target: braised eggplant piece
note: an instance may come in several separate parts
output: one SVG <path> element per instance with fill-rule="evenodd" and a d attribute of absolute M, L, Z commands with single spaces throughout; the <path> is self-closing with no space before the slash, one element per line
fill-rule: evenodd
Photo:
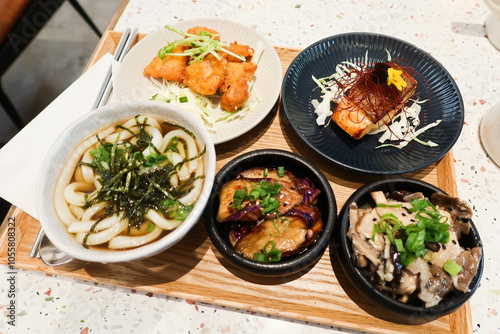
<path fill-rule="evenodd" d="M 403 302 L 419 300 L 426 307 L 436 306 L 445 295 L 454 290 L 468 292 L 470 284 L 477 272 L 483 252 L 480 247 L 465 249 L 460 243 L 461 235 L 469 233 L 472 212 L 465 201 L 442 194 L 433 194 L 429 200 L 421 193 L 411 193 L 404 191 L 396 191 L 386 195 L 379 190 L 370 194 L 377 206 L 368 208 L 359 208 L 357 203 L 352 203 L 349 208 L 350 224 L 348 235 L 352 242 L 354 264 L 383 292 Z"/>
<path fill-rule="evenodd" d="M 239 209 L 235 204 L 234 196 L 238 191 L 251 190 L 256 182 L 249 179 L 239 178 L 241 179 L 231 180 L 223 185 L 220 192 L 220 201 L 218 214 L 216 218 L 219 222 L 236 220 L 250 222 L 255 221 L 263 217 L 269 218 L 274 216 L 278 213 L 282 215 L 303 201 L 304 196 L 300 194 L 292 183 L 280 180 L 279 183 L 282 187 L 277 198 L 281 203 L 278 208 L 278 212 L 267 213 L 263 213 L 264 207 L 256 201 L 246 200 L 241 204 Z M 273 185 L 277 185 L 273 179 L 268 182 Z"/>

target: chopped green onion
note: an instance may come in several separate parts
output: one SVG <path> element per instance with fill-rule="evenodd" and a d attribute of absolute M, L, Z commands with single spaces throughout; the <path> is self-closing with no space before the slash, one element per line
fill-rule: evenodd
<path fill-rule="evenodd" d="M 147 167 L 151 167 L 155 165 L 159 167 L 161 164 L 167 160 L 167 157 L 165 155 L 149 154 L 145 159 L 143 166 Z"/>
<path fill-rule="evenodd" d="M 272 233 L 270 233 L 270 236 L 273 237 L 278 237 L 280 233 L 280 232 L 279 228 L 276 223 L 276 219 L 272 219 L 272 222 L 276 230 L 276 235 L 275 235 Z"/>
<path fill-rule="evenodd" d="M 409 210 L 415 213 L 418 222 L 404 226 L 393 213 L 387 213 L 382 215 L 378 224 L 374 224 L 374 228 L 371 236 L 371 240 L 375 240 L 376 233 L 382 233 L 387 235 L 392 244 L 396 245 L 397 251 L 402 254 L 400 258 L 403 265 L 408 265 L 417 257 L 425 257 L 428 252 L 425 246 L 425 242 L 434 242 L 447 243 L 450 237 L 449 230 L 448 218 L 442 215 L 435 206 L 426 199 L 420 200 L 416 199 L 411 202 L 412 206 Z M 394 238 L 394 233 L 400 230 L 404 231 L 406 238 L 403 245 L 403 239 Z M 378 207 L 399 207 L 402 205 L 395 205 L 377 204 Z"/>
<path fill-rule="evenodd" d="M 274 247 L 276 247 L 276 242 L 272 241 L 268 241 L 264 246 L 261 252 L 262 253 L 254 253 L 253 258 L 254 261 L 267 263 L 274 262 L 279 262 L 281 259 L 282 252 L 278 249 Z M 271 249 L 268 251 L 265 250 L 268 248 L 269 243 L 272 243 Z"/>
<path fill-rule="evenodd" d="M 397 251 L 400 252 L 404 252 L 405 250 L 404 245 L 403 247 L 403 243 L 401 239 L 395 239 L 395 244 L 397 248 Z"/>
<path fill-rule="evenodd" d="M 155 224 L 150 222 L 147 227 L 147 231 L 148 233 L 152 232 L 155 228 Z"/>
<path fill-rule="evenodd" d="M 402 252 L 400 256 L 400 260 L 403 265 L 408 266 L 415 259 L 415 255 L 411 254 L 413 253 L 406 252 Z"/>
<path fill-rule="evenodd" d="M 174 152 L 178 152 L 177 147 L 179 141 L 177 136 L 173 136 L 167 148 L 166 147 L 166 151 L 170 151 L 169 150 Z"/>
<path fill-rule="evenodd" d="M 278 169 L 278 176 L 280 177 L 284 177 L 285 173 L 285 170 L 283 166 L 279 166 Z"/>
<path fill-rule="evenodd" d="M 264 171 L 263 176 L 266 177 L 268 176 L 268 168 L 265 168 Z"/>
<path fill-rule="evenodd" d="M 175 200 L 171 199 L 164 199 L 160 204 L 160 205 L 163 210 L 165 210 L 175 205 L 176 204 Z"/>
<path fill-rule="evenodd" d="M 108 163 L 110 160 L 110 153 L 108 149 L 110 145 L 108 144 L 106 145 L 101 145 L 96 149 L 94 149 L 89 151 L 90 155 L 94 158 L 94 161 L 99 162 L 104 162 Z"/>
<path fill-rule="evenodd" d="M 241 206 L 242 202 L 248 198 L 248 191 L 246 187 L 242 188 L 244 189 L 240 189 L 236 190 L 233 196 L 233 202 L 231 203 L 231 207 L 235 207 L 239 210 L 241 210 L 242 207 Z"/>
<path fill-rule="evenodd" d="M 175 220 L 179 220 L 182 221 L 186 219 L 189 215 L 191 212 L 193 207 L 191 206 L 180 206 L 180 207 L 177 211 L 174 217 Z"/>
<path fill-rule="evenodd" d="M 280 219 L 279 223 L 283 224 L 287 223 L 286 224 L 282 232 L 284 233 L 288 228 L 290 224 L 290 220 L 288 218 L 284 217 L 285 218 L 280 218 Z M 278 237 L 280 233 L 280 230 L 276 222 L 276 219 L 272 219 L 272 222 L 276 230 L 276 235 L 275 235 L 272 233 L 270 233 L 270 236 L 273 237 Z"/>
<path fill-rule="evenodd" d="M 165 96 L 161 94 L 157 93 L 158 94 L 153 95 L 151 99 L 152 100 L 164 102 L 168 102 L 167 103 L 171 102 L 171 99 L 170 99 Z"/>
<path fill-rule="evenodd" d="M 248 200 L 251 202 L 255 202 L 261 200 L 260 204 L 263 209 L 262 212 L 263 214 L 274 213 L 278 213 L 278 209 L 281 204 L 281 202 L 276 199 L 276 197 L 283 186 L 277 182 L 274 184 L 266 180 L 262 180 L 259 184 L 255 185 L 249 192 L 247 188 L 236 190 L 233 196 L 233 202 L 231 203 L 231 207 L 235 207 L 239 210 L 241 210 L 243 201 Z"/>
<path fill-rule="evenodd" d="M 377 203 L 376 207 L 382 207 L 397 208 L 402 207 L 402 204 L 396 204 L 390 205 L 392 204 Z"/>
<path fill-rule="evenodd" d="M 179 102 L 182 103 L 187 103 L 188 101 L 188 100 L 187 96 L 181 96 L 183 97 L 179 97 Z"/>
<path fill-rule="evenodd" d="M 448 260 L 444 265 L 443 268 L 450 276 L 454 276 L 458 274 L 462 269 L 463 268 L 452 260 Z"/>
<path fill-rule="evenodd" d="M 424 257 L 425 260 L 429 261 L 433 261 L 435 258 L 435 253 L 432 251 L 428 250 L 426 255 Z"/>
<path fill-rule="evenodd" d="M 287 218 L 282 218 L 281 221 L 281 223 L 286 222 L 286 225 L 283 231 L 284 233 L 287 230 L 290 224 L 290 220 Z"/>

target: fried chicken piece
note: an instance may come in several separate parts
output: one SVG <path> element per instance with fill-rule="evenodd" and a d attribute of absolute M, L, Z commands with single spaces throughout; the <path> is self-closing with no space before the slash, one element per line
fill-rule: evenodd
<path fill-rule="evenodd" d="M 214 36 L 215 41 L 216 40 L 219 40 L 219 37 L 220 35 L 219 32 L 212 29 L 210 29 L 206 27 L 197 26 L 195 27 L 188 29 L 187 33 L 195 35 L 199 35 L 200 33 L 204 31 L 208 32 L 212 34 L 219 35 L 219 36 Z"/>
<path fill-rule="evenodd" d="M 221 92 L 224 93 L 232 86 L 237 84 L 241 81 L 249 82 L 251 79 L 257 68 L 256 64 L 252 62 L 246 63 L 242 63 L 228 62 L 227 67 L 227 71 L 225 79 L 223 84 L 220 88 Z"/>
<path fill-rule="evenodd" d="M 182 83 L 183 79 L 183 70 L 186 69 L 189 57 L 185 56 L 175 56 L 165 55 L 163 60 L 157 56 L 146 66 L 143 72 L 144 76 L 150 76 L 154 78 L 163 78 L 170 81 L 174 81 Z M 183 53 L 188 47 L 182 46 L 178 46 L 173 49 L 172 53 Z"/>
<path fill-rule="evenodd" d="M 230 45 L 227 49 L 227 50 L 240 56 L 244 56 L 247 60 L 254 55 L 254 50 L 247 45 L 243 45 L 239 44 L 235 41 L 234 43 L 230 43 Z M 229 55 L 228 57 L 228 61 L 231 62 L 242 62 L 242 60 L 233 56 Z"/>
<path fill-rule="evenodd" d="M 183 72 L 183 81 L 188 87 L 194 91 L 204 95 L 214 95 L 224 82 L 226 72 L 227 62 L 226 57 L 222 57 L 222 59 L 218 60 L 212 55 L 208 55 L 201 61 L 196 61 L 189 65 Z"/>
<path fill-rule="evenodd" d="M 224 82 L 220 89 L 223 94 L 220 101 L 221 106 L 226 110 L 232 112 L 242 106 L 244 102 L 248 100 L 249 96 L 248 88 L 248 84 L 257 68 L 256 64 L 252 62 L 248 63 L 241 63 L 229 62 L 227 65 L 227 74 Z"/>

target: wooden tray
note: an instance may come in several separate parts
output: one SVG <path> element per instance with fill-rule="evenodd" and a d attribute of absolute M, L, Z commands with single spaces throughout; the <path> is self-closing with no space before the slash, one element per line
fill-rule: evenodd
<path fill-rule="evenodd" d="M 75 261 L 60 267 L 47 267 L 40 260 L 28 257 L 40 227 L 39 222 L 17 208 L 10 216 L 16 219 L 17 239 L 16 267 L 30 269 L 92 281 L 178 297 L 224 306 L 328 325 L 376 333 L 472 333 L 470 307 L 468 303 L 456 312 L 425 324 L 417 325 L 400 325 L 383 320 L 383 314 L 372 305 L 363 300 L 344 275 L 335 254 L 331 260 L 328 249 L 312 270 L 291 277 L 277 278 L 263 278 L 247 274 L 235 268 L 222 257 L 213 246 L 206 233 L 203 220 L 199 221 L 195 228 L 176 247 L 156 256 L 140 261 L 112 264 L 90 263 Z M 248 151 L 265 148 L 274 148 L 288 150 L 303 156 L 318 166 L 329 180 L 335 194 L 339 210 L 350 194 L 364 183 L 375 180 L 374 176 L 361 175 L 334 166 L 310 150 L 295 133 L 282 114 L 279 100 L 273 111 L 255 128 L 248 133 L 232 141 L 217 146 L 217 170 L 234 157 Z M 422 170 L 405 175 L 432 183 L 452 195 L 457 195 L 452 153 L 450 152 L 437 163 Z M 108 52 L 113 53 L 121 33 L 108 31 L 101 40 L 91 60 L 91 64 Z M 284 71 L 300 50 L 277 47 Z M 7 239 L 4 230 L 0 235 L 0 263 L 7 264 Z"/>

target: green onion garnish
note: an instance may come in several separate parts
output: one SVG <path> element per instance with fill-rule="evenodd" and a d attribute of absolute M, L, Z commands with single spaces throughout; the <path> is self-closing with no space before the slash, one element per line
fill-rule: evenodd
<path fill-rule="evenodd" d="M 188 101 L 188 100 L 187 96 L 181 96 L 183 97 L 179 97 L 179 102 L 182 103 L 187 103 Z"/>
<path fill-rule="evenodd" d="M 170 43 L 158 51 L 158 57 L 163 60 L 166 55 L 185 56 L 191 57 L 189 63 L 196 61 L 202 61 L 207 54 L 211 54 L 219 60 L 222 58 L 217 52 L 224 52 L 241 60 L 242 61 L 247 61 L 244 57 L 236 54 L 226 49 L 230 44 L 222 42 L 216 39 L 217 34 L 212 34 L 206 31 L 202 31 L 199 35 L 190 34 L 186 32 L 180 31 L 166 24 L 165 28 L 186 37 Z M 173 53 L 174 48 L 180 45 L 191 47 L 182 53 Z"/>
<path fill-rule="evenodd" d="M 395 244 L 397 248 L 397 251 L 400 252 L 404 252 L 406 250 L 403 245 L 403 243 L 401 239 L 395 239 Z"/>
<path fill-rule="evenodd" d="M 377 203 L 376 207 L 382 207 L 397 208 L 402 207 L 402 204 L 396 204 L 390 205 L 392 204 Z"/>
<path fill-rule="evenodd" d="M 276 242 L 272 241 L 268 241 L 263 248 L 263 250 L 259 253 L 254 253 L 253 258 L 254 261 L 267 263 L 274 262 L 279 262 L 281 259 L 282 252 L 278 249 L 274 247 L 276 247 Z M 272 247 L 269 251 L 265 251 L 270 243 L 272 243 Z"/>
<path fill-rule="evenodd" d="M 278 213 L 278 209 L 281 203 L 281 202 L 276 199 L 276 197 L 283 186 L 277 182 L 273 184 L 266 180 L 262 180 L 259 184 L 254 185 L 254 186 L 250 191 L 245 187 L 236 191 L 233 196 L 233 201 L 230 207 L 235 207 L 240 211 L 242 207 L 242 203 L 246 200 L 249 200 L 251 202 L 261 201 L 260 204 L 263 209 L 262 214 L 273 213 Z"/>
<path fill-rule="evenodd" d="M 411 202 L 412 206 L 409 211 L 416 213 L 417 223 L 411 224 L 404 226 L 394 214 L 388 213 L 382 215 L 379 223 L 375 224 L 371 238 L 374 241 L 376 233 L 382 233 L 387 235 L 392 244 L 396 246 L 398 252 L 401 253 L 400 260 L 403 265 L 409 265 L 416 257 L 423 257 L 429 252 L 425 247 L 425 242 L 434 242 L 447 243 L 449 240 L 449 224 L 447 224 L 447 217 L 442 215 L 433 204 L 426 199 L 420 200 L 416 199 Z M 395 238 L 395 233 L 400 230 L 405 232 L 403 239 Z M 376 204 L 380 207 L 400 207 L 403 205 L 398 205 Z"/>
<path fill-rule="evenodd" d="M 171 99 L 170 99 L 165 96 L 161 94 L 157 93 L 158 94 L 153 95 L 151 99 L 152 100 L 164 102 L 168 102 L 167 103 L 171 102 Z"/>
<path fill-rule="evenodd" d="M 285 173 L 285 170 L 283 166 L 279 166 L 278 169 L 278 176 L 280 177 L 284 177 Z"/>
<path fill-rule="evenodd" d="M 452 260 L 448 260 L 444 265 L 443 268 L 450 276 L 454 276 L 458 274 L 462 269 L 463 268 Z"/>
<path fill-rule="evenodd" d="M 276 235 L 275 235 L 272 233 L 270 233 L 270 236 L 273 237 L 278 237 L 280 233 L 280 230 L 276 222 L 276 219 L 272 219 L 272 222 L 276 230 Z M 280 218 L 280 219 L 279 223 L 284 224 L 286 223 L 286 225 L 284 229 L 283 228 L 283 233 L 287 230 L 290 224 L 290 220 L 287 218 Z"/>
<path fill-rule="evenodd" d="M 277 226 L 276 219 L 272 219 L 273 226 L 275 227 L 276 231 L 276 235 L 275 235 L 272 233 L 270 233 L 270 236 L 273 237 L 278 237 L 280 233 L 279 227 Z"/>

